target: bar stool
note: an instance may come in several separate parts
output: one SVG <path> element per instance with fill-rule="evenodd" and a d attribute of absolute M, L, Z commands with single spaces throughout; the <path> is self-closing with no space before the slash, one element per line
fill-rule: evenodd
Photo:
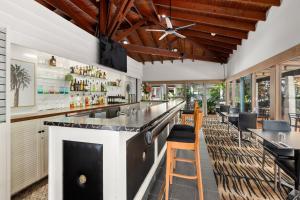
<path fill-rule="evenodd" d="M 199 194 L 199 198 L 203 200 L 203 189 L 201 172 L 200 161 L 200 150 L 199 143 L 200 129 L 202 125 L 203 115 L 198 108 L 194 110 L 194 129 L 178 129 L 172 128 L 172 129 L 167 139 L 167 148 L 166 171 L 166 182 L 165 195 L 165 199 L 168 200 L 169 194 L 169 184 L 172 184 L 173 180 L 173 176 L 186 179 L 197 179 L 197 182 Z M 189 176 L 181 174 L 175 173 L 174 170 L 176 162 L 184 162 L 191 163 L 195 164 L 196 170 L 196 176 Z M 175 154 L 176 150 L 190 150 L 194 151 L 195 155 L 195 160 L 188 159 L 182 158 L 177 158 Z M 183 125 L 183 127 L 187 125 Z"/>
<path fill-rule="evenodd" d="M 200 107 L 199 106 L 197 99 L 196 101 L 195 99 L 194 104 L 193 110 L 183 110 L 181 116 L 181 123 L 185 125 L 192 125 L 192 121 L 194 117 L 194 110 L 195 110 Z"/>

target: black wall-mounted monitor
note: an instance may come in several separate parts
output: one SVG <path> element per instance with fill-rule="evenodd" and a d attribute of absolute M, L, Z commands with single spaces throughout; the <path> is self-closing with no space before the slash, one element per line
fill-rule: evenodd
<path fill-rule="evenodd" d="M 107 37 L 103 37 L 103 36 L 99 38 L 100 42 L 100 64 L 106 66 L 123 72 L 127 72 L 127 54 L 126 49 L 122 47 L 119 43 L 112 40 Z"/>

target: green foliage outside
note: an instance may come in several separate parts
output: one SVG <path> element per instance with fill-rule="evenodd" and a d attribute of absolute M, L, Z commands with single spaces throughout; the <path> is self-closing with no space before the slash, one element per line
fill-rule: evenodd
<path fill-rule="evenodd" d="M 208 94 L 209 98 L 207 100 L 207 110 L 209 114 L 211 114 L 215 113 L 215 109 L 216 105 L 220 102 L 221 98 L 221 90 L 223 90 L 223 94 L 224 94 L 225 88 L 225 83 L 223 82 L 218 84 L 217 84 L 213 87 L 208 90 Z"/>

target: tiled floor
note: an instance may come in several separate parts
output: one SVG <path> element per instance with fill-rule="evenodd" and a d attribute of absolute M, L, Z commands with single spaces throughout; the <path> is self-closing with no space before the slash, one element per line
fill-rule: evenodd
<path fill-rule="evenodd" d="M 204 198 L 207 200 L 215 200 L 219 199 L 219 196 L 211 163 L 203 137 L 202 133 L 200 142 L 201 148 L 201 162 L 202 172 L 204 191 Z M 170 199 L 175 200 L 191 200 L 198 199 L 198 193 L 196 181 L 190 180 L 186 180 L 174 177 L 173 184 L 170 189 Z M 12 198 L 14 200 L 48 200 L 48 191 L 47 178 L 29 188 L 25 191 Z M 161 188 L 164 181 L 165 171 L 165 167 L 164 163 L 160 166 L 158 174 L 152 188 L 150 188 L 150 193 L 148 197 L 149 200 L 157 200 Z M 178 163 L 176 167 L 176 172 L 177 172 L 189 175 L 195 175 L 195 170 L 192 164 L 184 163 Z M 183 151 L 178 151 L 178 156 L 188 158 L 194 158 L 193 152 Z"/>

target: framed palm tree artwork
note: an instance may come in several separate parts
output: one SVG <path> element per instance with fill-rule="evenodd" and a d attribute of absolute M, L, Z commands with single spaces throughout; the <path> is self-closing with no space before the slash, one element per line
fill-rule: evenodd
<path fill-rule="evenodd" d="M 11 62 L 11 83 L 10 87 L 11 91 L 11 107 L 23 107 L 34 106 L 35 104 L 35 64 L 33 63 L 23 61 L 14 59 L 12 59 Z"/>

